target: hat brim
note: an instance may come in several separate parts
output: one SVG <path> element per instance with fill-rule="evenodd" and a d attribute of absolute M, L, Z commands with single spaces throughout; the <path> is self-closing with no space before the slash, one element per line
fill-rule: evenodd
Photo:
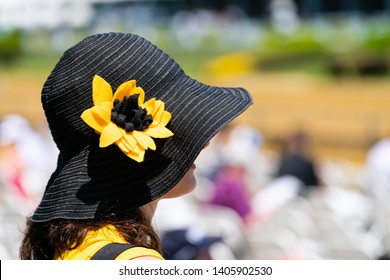
<path fill-rule="evenodd" d="M 47 185 L 41 202 L 32 217 L 33 221 L 47 221 L 53 219 L 88 219 L 125 213 L 159 198 L 169 191 L 181 180 L 204 147 L 218 131 L 248 108 L 253 103 L 250 94 L 243 88 L 227 88 L 208 86 L 187 76 L 178 64 L 164 52 L 143 38 L 130 34 L 109 33 L 90 36 L 65 52 L 47 80 L 42 91 L 42 102 L 52 135 L 60 151 L 59 162 Z M 155 139 L 157 150 L 147 150 L 143 162 L 139 163 L 129 158 L 114 144 L 104 148 L 99 148 L 99 135 L 80 118 L 82 112 L 93 106 L 92 93 L 92 78 L 97 74 L 105 79 L 115 91 L 123 82 L 136 79 L 137 86 L 142 87 L 145 93 L 145 101 L 155 98 L 164 102 L 165 108 L 172 116 L 167 126 L 174 134 L 171 138 Z"/>
<path fill-rule="evenodd" d="M 205 145 L 224 127 L 249 107 L 252 103 L 252 98 L 246 90 L 241 88 L 225 88 L 208 86 L 186 76 L 183 81 L 175 88 L 170 89 L 176 94 L 168 94 L 172 100 L 166 99 L 166 108 L 173 116 L 168 128 L 175 133 L 174 137 L 164 140 L 157 139 L 157 151 L 146 151 L 145 161 L 141 163 L 130 160 L 115 145 L 105 148 L 98 148 L 98 135 L 92 135 L 96 139 L 67 162 L 59 164 L 57 170 L 52 176 L 40 205 L 32 217 L 34 221 L 45 221 L 58 218 L 83 219 L 101 217 L 109 215 L 125 213 L 131 209 L 139 207 L 161 197 L 175 186 L 182 178 L 189 169 Z M 179 106 L 174 102 L 182 102 L 190 98 L 183 98 L 178 95 L 192 95 L 191 103 Z"/>

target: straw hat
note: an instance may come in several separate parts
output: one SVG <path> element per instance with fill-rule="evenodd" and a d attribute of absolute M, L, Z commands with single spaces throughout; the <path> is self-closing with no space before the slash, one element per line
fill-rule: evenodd
<path fill-rule="evenodd" d="M 153 44 L 141 37 L 132 34 L 106 33 L 88 37 L 65 52 L 44 84 L 41 98 L 46 117 L 54 140 L 60 152 L 57 167 L 47 185 L 41 202 L 33 215 L 32 220 L 39 222 L 58 218 L 73 219 L 88 219 L 124 213 L 153 201 L 166 193 L 178 183 L 190 167 L 202 149 L 215 134 L 252 104 L 251 95 L 243 88 L 224 88 L 207 86 L 187 76 L 173 59 Z"/>

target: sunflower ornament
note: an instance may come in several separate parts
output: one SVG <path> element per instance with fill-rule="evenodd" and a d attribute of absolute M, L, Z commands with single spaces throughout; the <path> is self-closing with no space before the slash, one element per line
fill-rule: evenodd
<path fill-rule="evenodd" d="M 153 98 L 144 103 L 145 93 L 142 88 L 136 86 L 136 81 L 132 80 L 122 83 L 117 89 L 114 94 L 109 83 L 105 81 L 102 77 L 95 75 L 92 84 L 92 96 L 94 106 L 84 111 L 81 116 L 84 122 L 100 134 L 99 147 L 103 148 L 111 145 L 115 143 L 128 157 L 138 162 L 143 162 L 146 149 L 156 150 L 156 146 L 153 138 L 167 138 L 174 135 L 169 129 L 165 127 L 171 118 L 171 114 L 165 110 L 165 105 L 163 101 Z"/>

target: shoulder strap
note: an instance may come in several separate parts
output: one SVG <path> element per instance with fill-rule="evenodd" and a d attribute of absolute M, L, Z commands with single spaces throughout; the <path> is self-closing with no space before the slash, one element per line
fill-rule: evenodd
<path fill-rule="evenodd" d="M 128 249 L 129 249 L 136 246 L 136 245 L 120 243 L 111 243 L 104 246 L 97 251 L 90 259 L 91 260 L 115 260 L 120 254 Z"/>

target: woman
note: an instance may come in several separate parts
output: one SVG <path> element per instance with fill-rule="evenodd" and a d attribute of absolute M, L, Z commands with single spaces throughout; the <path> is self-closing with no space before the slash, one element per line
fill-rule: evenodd
<path fill-rule="evenodd" d="M 106 33 L 88 37 L 65 52 L 44 84 L 41 97 L 44 110 L 53 138 L 60 152 L 56 169 L 49 180 L 39 206 L 27 221 L 27 227 L 20 251 L 21 259 L 94 259 L 98 258 L 133 259 L 145 258 L 162 259 L 160 241 L 151 224 L 151 220 L 158 201 L 163 198 L 177 197 L 189 192 L 195 187 L 194 162 L 200 152 L 217 132 L 245 110 L 252 102 L 249 92 L 241 88 L 228 88 L 210 87 L 188 77 L 174 60 L 157 47 L 141 37 L 132 34 Z M 125 248 L 107 256 L 105 249 L 114 244 L 124 244 Z"/>

